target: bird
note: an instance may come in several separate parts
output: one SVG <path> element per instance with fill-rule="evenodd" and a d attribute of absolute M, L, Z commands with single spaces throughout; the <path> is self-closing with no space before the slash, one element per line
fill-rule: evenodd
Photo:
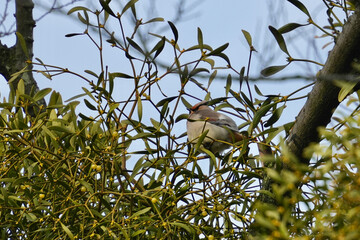
<path fill-rule="evenodd" d="M 187 133 L 188 139 L 191 144 L 196 144 L 198 139 L 204 132 L 208 130 L 206 137 L 203 139 L 202 146 L 209 150 L 214 154 L 220 154 L 225 150 L 229 148 L 235 143 L 244 139 L 244 136 L 239 132 L 235 121 L 226 115 L 213 110 L 208 106 L 209 102 L 205 100 L 196 104 L 189 109 L 190 113 L 187 120 Z"/>

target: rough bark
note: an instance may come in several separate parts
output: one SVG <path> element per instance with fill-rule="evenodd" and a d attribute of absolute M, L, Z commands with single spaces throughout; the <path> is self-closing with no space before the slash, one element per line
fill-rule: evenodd
<path fill-rule="evenodd" d="M 352 64 L 356 59 L 360 57 L 360 8 L 358 5 L 356 11 L 350 18 L 348 22 L 345 25 L 342 32 L 339 36 L 333 49 L 330 53 L 326 62 L 323 68 L 319 73 L 315 84 L 312 90 L 309 94 L 306 102 L 296 119 L 295 123 L 287 141 L 288 148 L 293 154 L 305 164 L 309 164 L 309 159 L 304 158 L 303 151 L 311 142 L 319 142 L 318 128 L 325 126 L 329 123 L 335 110 L 340 103 L 338 100 L 338 96 L 340 88 L 334 85 L 329 79 L 333 79 L 332 76 L 350 75 L 352 72 Z"/>
<path fill-rule="evenodd" d="M 297 117 L 295 123 L 286 143 L 291 153 L 304 164 L 308 165 L 310 160 L 302 155 L 305 148 L 312 142 L 316 143 L 320 141 L 320 137 L 318 131 L 319 127 L 324 127 L 329 123 L 334 112 L 340 103 L 338 99 L 340 88 L 334 84 L 332 80 L 336 79 L 341 80 L 341 75 L 346 80 L 350 76 L 354 76 L 354 72 L 352 68 L 352 63 L 360 58 L 360 8 L 359 1 L 356 1 L 356 11 L 349 19 L 338 38 L 334 47 L 330 53 L 326 62 L 322 70 L 318 73 L 315 85 L 309 94 L 306 102 Z M 259 197 L 259 201 L 269 204 L 277 205 L 276 200 L 262 193 Z M 270 177 L 265 177 L 263 182 L 262 189 L 272 192 L 272 186 L 273 182 Z M 250 235 L 255 236 L 258 234 L 255 221 L 249 229 Z M 290 165 L 295 163 L 283 164 L 282 169 L 287 169 L 289 170 L 298 168 Z"/>
<path fill-rule="evenodd" d="M 25 84 L 25 90 L 26 94 L 30 94 L 33 91 L 38 91 L 39 89 L 37 84 L 33 76 L 32 71 L 32 65 L 27 63 L 28 60 L 32 61 L 33 55 L 33 30 L 35 26 L 35 22 L 33 18 L 32 13 L 34 7 L 34 3 L 30 0 L 15 0 L 16 10 L 15 16 L 16 20 L 16 31 L 21 34 L 25 41 L 27 50 L 27 54 L 25 54 L 18 39 L 13 47 L 8 47 L 0 43 L 0 74 L 8 81 L 14 73 L 18 72 L 22 69 L 28 64 L 27 71 L 22 74 L 19 78 L 12 82 L 12 87 L 16 88 L 18 82 L 21 77 Z M 45 106 L 45 101 L 43 100 L 38 103 Z M 33 112 L 32 109 L 29 111 Z"/>

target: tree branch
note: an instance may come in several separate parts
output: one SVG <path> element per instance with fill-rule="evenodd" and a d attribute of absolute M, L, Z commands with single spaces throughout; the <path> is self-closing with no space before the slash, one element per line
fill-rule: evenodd
<path fill-rule="evenodd" d="M 342 33 L 339 36 L 333 49 L 330 53 L 326 63 L 318 75 L 317 80 L 312 90 L 309 94 L 306 102 L 299 114 L 287 141 L 288 148 L 302 163 L 307 164 L 309 163 L 309 159 L 304 158 L 303 151 L 311 142 L 319 142 L 318 128 L 326 126 L 329 123 L 334 112 L 340 103 L 338 100 L 338 96 L 340 88 L 334 85 L 332 81 L 327 81 L 328 76 L 339 75 L 337 76 L 352 74 L 352 64 L 360 55 L 360 50 L 359 46 L 360 38 L 360 7 L 358 6 L 355 13 L 350 17 L 348 22 L 344 26 Z"/>
<path fill-rule="evenodd" d="M 30 0 L 15 0 L 16 11 L 15 15 L 16 19 L 16 24 L 17 32 L 21 34 L 25 41 L 27 50 L 27 55 L 21 46 L 19 39 L 16 42 L 14 46 L 8 47 L 0 43 L 0 74 L 8 81 L 14 73 L 18 72 L 22 69 L 27 66 L 27 70 L 17 79 L 11 83 L 11 86 L 16 89 L 18 83 L 21 77 L 25 84 L 25 93 L 29 95 L 34 92 L 37 92 L 39 89 L 37 83 L 33 77 L 32 70 L 32 65 L 27 63 L 28 60 L 32 61 L 33 53 L 33 29 L 35 26 L 35 22 L 33 18 L 32 13 L 34 7 L 34 3 Z M 29 109 L 29 113 L 33 115 L 36 110 L 34 106 Z M 40 105 L 46 105 L 44 98 L 37 103 Z"/>

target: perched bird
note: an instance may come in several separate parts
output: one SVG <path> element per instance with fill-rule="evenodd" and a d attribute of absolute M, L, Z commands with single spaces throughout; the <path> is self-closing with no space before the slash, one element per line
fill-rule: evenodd
<path fill-rule="evenodd" d="M 187 122 L 187 133 L 190 143 L 196 144 L 198 139 L 204 132 L 208 130 L 208 132 L 202 143 L 203 146 L 208 149 L 215 154 L 220 153 L 231 146 L 234 143 L 243 140 L 243 135 L 238 132 L 237 126 L 233 119 L 221 113 L 215 111 L 211 109 L 208 105 L 209 101 L 201 101 L 189 109 L 190 113 Z"/>

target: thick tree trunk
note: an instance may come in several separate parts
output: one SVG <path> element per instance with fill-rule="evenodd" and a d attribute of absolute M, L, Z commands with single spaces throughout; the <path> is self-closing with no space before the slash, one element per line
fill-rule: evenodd
<path fill-rule="evenodd" d="M 8 47 L 0 43 L 0 74 L 8 81 L 14 73 L 18 72 L 22 69 L 28 64 L 27 70 L 17 79 L 11 83 L 11 87 L 16 88 L 18 81 L 22 78 L 25 84 L 25 90 L 26 94 L 30 94 L 33 91 L 38 91 L 39 89 L 37 84 L 33 77 L 32 71 L 32 65 L 27 63 L 28 60 L 31 61 L 33 56 L 33 30 L 35 26 L 35 22 L 33 18 L 32 13 L 34 6 L 32 0 L 16 0 L 15 3 L 16 7 L 16 11 L 15 15 L 16 19 L 16 24 L 17 32 L 24 38 L 26 45 L 27 51 L 26 55 L 18 39 L 16 43 L 13 47 Z M 43 100 L 38 103 L 45 106 L 45 101 Z M 33 109 L 29 110 L 33 113 Z"/>
<path fill-rule="evenodd" d="M 333 49 L 330 53 L 326 62 L 322 70 L 318 73 L 315 85 L 309 94 L 306 102 L 297 117 L 292 130 L 286 142 L 288 148 L 293 155 L 303 164 L 309 165 L 309 159 L 303 155 L 304 149 L 312 142 L 318 143 L 320 140 L 318 129 L 320 127 L 324 127 L 329 123 L 334 112 L 340 103 L 338 99 L 340 88 L 335 85 L 332 80 L 347 80 L 349 76 L 353 76 L 352 63 L 360 58 L 360 7 L 359 0 L 356 0 L 356 12 L 349 18 L 337 40 Z M 275 199 L 265 194 L 259 195 L 259 201 L 269 204 L 276 205 L 278 204 Z M 263 182 L 262 189 L 272 192 L 272 186 L 273 182 L 271 178 L 265 177 Z M 256 221 L 249 228 L 250 235 L 255 236 L 259 234 Z M 282 169 L 297 169 L 297 166 L 292 166 L 293 162 L 288 163 L 283 163 Z"/>
<path fill-rule="evenodd" d="M 319 142 L 318 128 L 325 126 L 330 122 L 333 113 L 339 104 L 338 97 L 340 88 L 334 85 L 330 79 L 334 79 L 334 76 L 344 76 L 351 75 L 352 71 L 352 63 L 360 58 L 360 8 L 358 5 L 356 11 L 350 18 L 348 22 L 345 25 L 342 32 L 339 36 L 333 49 L 330 53 L 325 65 L 318 75 L 315 85 L 310 93 L 306 102 L 299 114 L 287 141 L 289 149 L 301 162 L 307 164 L 309 163 L 309 159 L 304 158 L 303 151 L 311 142 Z M 341 78 L 336 79 L 341 80 Z"/>

